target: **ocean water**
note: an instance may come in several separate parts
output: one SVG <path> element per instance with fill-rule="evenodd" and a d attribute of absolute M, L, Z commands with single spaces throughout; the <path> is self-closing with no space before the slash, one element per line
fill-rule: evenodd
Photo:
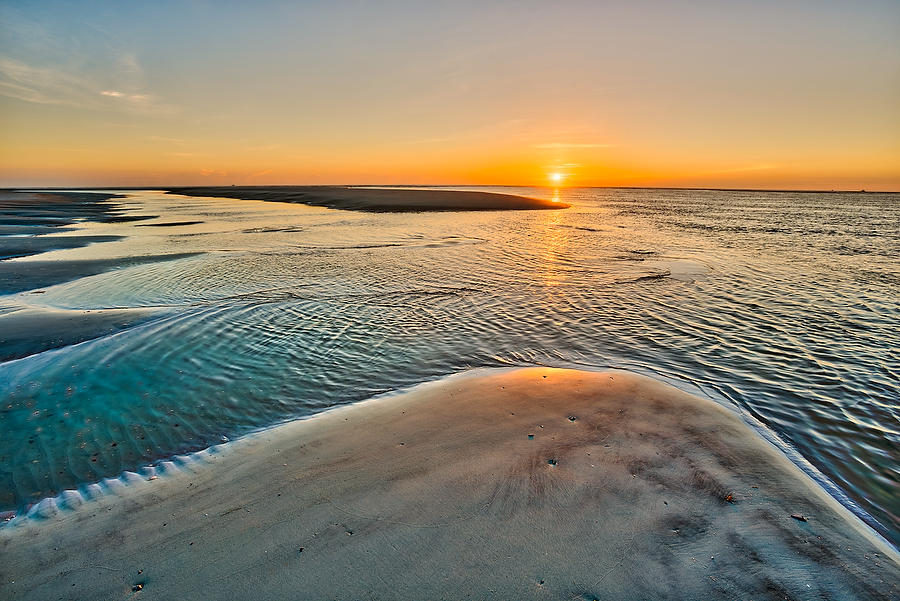
<path fill-rule="evenodd" d="M 277 423 L 476 367 L 542 365 L 591 369 L 623 368 L 654 376 L 737 409 L 896 546 L 900 534 L 900 195 L 677 190 L 473 188 L 558 198 L 574 206 L 559 211 L 369 214 L 280 203 L 183 197 L 142 190 L 108 201 L 136 220 L 80 221 L 53 236 L 96 236 L 88 246 L 58 249 L 0 262 L 36 272 L 38 285 L 0 295 L 0 324 L 14 323 L 19 314 L 43 316 L 0 369 L 0 510 L 20 511 L 42 499 Z M 41 284 L 40 275 L 50 260 L 57 272 Z M 119 309 L 114 325 L 103 323 L 109 309 Z M 100 325 L 71 329 L 95 317 Z"/>

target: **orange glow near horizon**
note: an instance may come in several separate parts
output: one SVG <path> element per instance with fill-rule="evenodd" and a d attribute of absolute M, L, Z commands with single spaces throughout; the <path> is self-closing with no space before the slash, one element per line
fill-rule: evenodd
<path fill-rule="evenodd" d="M 900 20 L 900 6 L 863 11 L 835 5 L 817 10 L 814 22 L 798 7 L 743 5 L 715 10 L 661 3 L 651 10 L 627 3 L 539 3 L 510 10 L 485 2 L 475 18 L 462 6 L 412 5 L 401 11 L 365 5 L 209 5 L 193 2 L 177 10 L 154 5 L 99 11 L 30 3 L 0 11 L 0 187 L 351 184 L 689 187 L 900 190 L 900 89 L 893 74 L 900 72 L 900 42 L 893 25 Z M 224 44 L 220 31 L 240 33 L 241 44 Z M 92 29 L 72 26 L 91 18 Z"/>
<path fill-rule="evenodd" d="M 624 186 L 629 187 L 716 187 L 727 188 L 900 190 L 900 175 L 891 156 L 855 161 L 845 157 L 823 157 L 818 160 L 787 159 L 784 164 L 742 164 L 726 157 L 636 157 L 637 152 L 620 147 L 599 153 L 570 153 L 568 161 L 578 164 L 577 170 L 546 172 L 544 156 L 534 156 L 530 149 L 496 148 L 474 153 L 463 147 L 436 149 L 430 153 L 409 154 L 407 149 L 359 146 L 302 155 L 302 149 L 236 152 L 205 145 L 193 152 L 175 153 L 154 145 L 126 144 L 113 138 L 85 148 L 56 148 L 23 140 L 14 145 L 0 147 L 0 186 L 142 186 L 161 187 L 177 185 L 284 185 L 321 184 L 498 185 L 552 187 Z"/>

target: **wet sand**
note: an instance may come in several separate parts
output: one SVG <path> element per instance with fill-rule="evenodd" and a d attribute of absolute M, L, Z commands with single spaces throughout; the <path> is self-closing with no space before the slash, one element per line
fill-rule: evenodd
<path fill-rule="evenodd" d="M 97 235 L 65 236 L 64 237 L 25 234 L 20 236 L 12 235 L 4 236 L 0 233 L 0 260 L 22 257 L 39 254 L 50 251 L 77 248 L 96 243 L 121 240 L 123 236 Z"/>
<path fill-rule="evenodd" d="M 899 595 L 900 571 L 896 553 L 729 410 L 647 378 L 619 372 L 602 373 L 536 368 L 505 371 L 483 371 L 424 385 L 402 395 L 344 407 L 232 442 L 199 466 L 187 462 L 154 480 L 143 477 L 83 505 L 75 494 L 68 502 L 75 510 L 40 509 L 43 518 L 18 519 L 0 530 L 0 596 L 7 599 L 188 599 L 440 599 L 890 599 Z"/>
<path fill-rule="evenodd" d="M 48 350 L 82 342 L 114 333 L 145 321 L 158 314 L 159 310 L 149 309 L 63 310 L 34 307 L 17 307 L 7 312 L 0 312 L 0 362 L 21 358 Z"/>
<path fill-rule="evenodd" d="M 97 192 L 29 192 L 10 190 L 0 190 L 0 295 L 12 294 L 58 284 L 117 268 L 144 263 L 186 257 L 189 253 L 105 259 L 71 260 L 15 260 L 55 250 L 72 249 L 96 243 L 120 240 L 123 236 L 97 235 L 75 235 L 55 236 L 51 234 L 73 231 L 72 225 L 85 221 L 115 223 L 153 219 L 154 215 L 135 215 L 128 209 L 114 202 L 116 194 Z"/>
<path fill-rule="evenodd" d="M 313 186 L 233 187 L 195 187 L 169 188 L 168 192 L 191 196 L 218 197 L 297 203 L 340 209 L 376 212 L 401 212 L 554 209 L 569 208 L 569 204 L 508 194 L 441 190 L 349 188 L 336 186 Z"/>
<path fill-rule="evenodd" d="M 84 220 L 99 221 L 116 221 L 128 218 L 115 203 L 105 202 L 116 196 L 108 193 L 37 193 L 0 190 L 0 260 L 39 254 L 48 251 L 81 247 L 93 243 L 120 240 L 121 236 L 76 235 L 52 236 L 47 234 L 73 231 L 68 226 Z"/>
<path fill-rule="evenodd" d="M 65 226 L 81 221 L 89 221 L 115 223 L 144 220 L 155 216 L 135 215 L 117 203 L 108 201 L 121 197 L 117 194 L 101 192 L 81 192 L 57 190 L 50 192 L 34 192 L 0 189 L 0 227 L 21 226 L 40 228 Z M 33 233 L 48 233 L 45 231 Z"/>
<path fill-rule="evenodd" d="M 172 260 L 194 256 L 198 254 L 189 252 L 103 259 L 43 260 L 37 259 L 0 261 L 0 294 L 10 294 L 27 291 L 41 292 L 38 289 L 63 283 L 112 270 L 141 264 Z"/>

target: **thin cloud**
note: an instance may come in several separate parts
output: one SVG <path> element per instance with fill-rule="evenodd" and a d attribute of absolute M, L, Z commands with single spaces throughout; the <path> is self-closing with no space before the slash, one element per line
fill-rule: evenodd
<path fill-rule="evenodd" d="M 258 171 L 247 175 L 245 179 L 249 180 L 261 177 L 268 174 L 273 172 L 273 169 L 263 169 L 265 170 Z"/>
<path fill-rule="evenodd" d="M 153 96 L 146 94 L 141 94 L 127 93 L 116 90 L 102 90 L 99 94 L 106 97 L 118 99 L 129 108 L 141 111 L 151 111 L 170 112 L 171 107 L 167 107 L 157 102 Z"/>
<path fill-rule="evenodd" d="M 760 171 L 774 169 L 778 167 L 778 165 L 766 163 L 732 168 L 706 172 L 709 174 L 736 173 L 743 172 Z"/>
<path fill-rule="evenodd" d="M 533 148 L 544 149 L 574 149 L 597 148 L 609 148 L 613 146 L 609 144 L 591 143 L 574 143 L 555 142 L 551 143 L 545 143 L 532 145 Z"/>
<path fill-rule="evenodd" d="M 147 135 L 146 140 L 152 142 L 163 143 L 181 146 L 186 143 L 184 139 L 179 138 L 162 136 L 153 135 L 148 137 Z"/>
<path fill-rule="evenodd" d="M 79 106 L 87 104 L 92 94 L 91 87 L 77 77 L 67 72 L 49 67 L 36 67 L 11 58 L 0 56 L 0 94 L 20 100 L 40 104 L 49 104 Z"/>
<path fill-rule="evenodd" d="M 509 133 L 521 128 L 528 121 L 524 119 L 510 119 L 494 123 L 489 123 L 466 129 L 450 135 L 430 138 L 409 140 L 404 143 L 410 144 L 430 144 L 450 142 L 474 138 L 492 136 L 500 136 L 509 137 Z"/>
<path fill-rule="evenodd" d="M 177 108 L 162 102 L 158 98 L 142 89 L 140 69 L 134 57 L 127 55 L 119 60 L 112 79 L 118 79 L 124 87 L 111 87 L 99 85 L 92 77 L 61 65 L 35 65 L 0 54 L 0 95 L 35 104 L 58 105 L 92 109 L 118 109 L 126 112 L 150 114 L 168 114 L 176 112 Z"/>

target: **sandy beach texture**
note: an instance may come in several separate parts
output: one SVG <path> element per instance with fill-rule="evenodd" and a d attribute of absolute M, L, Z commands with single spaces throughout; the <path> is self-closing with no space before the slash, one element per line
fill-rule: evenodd
<path fill-rule="evenodd" d="M 191 196 L 236 198 L 241 199 L 300 203 L 339 209 L 381 212 L 449 211 L 551 209 L 569 208 L 569 204 L 508 194 L 442 190 L 353 188 L 333 186 L 309 186 L 231 187 L 206 187 L 172 188 L 168 192 Z"/>
<path fill-rule="evenodd" d="M 237 440 L 202 464 L 148 481 L 147 477 L 67 511 L 50 511 L 44 519 L 18 519 L 0 530 L 0 598 L 11 599 L 890 599 L 899 596 L 900 569 L 895 552 L 729 410 L 647 378 L 623 373 L 532 368 L 478 372 L 420 386 L 408 393 L 342 408 Z"/>

